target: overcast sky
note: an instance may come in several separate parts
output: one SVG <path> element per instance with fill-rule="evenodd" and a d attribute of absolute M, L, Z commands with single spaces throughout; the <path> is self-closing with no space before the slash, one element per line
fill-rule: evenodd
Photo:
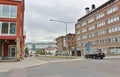
<path fill-rule="evenodd" d="M 54 38 L 58 38 L 57 37 L 65 35 L 65 24 L 57 22 L 51 22 L 50 19 L 63 21 L 68 22 L 77 22 L 78 19 L 85 15 L 85 10 L 83 10 L 87 7 L 91 7 L 92 4 L 95 4 L 96 6 L 97 7 L 101 5 L 107 1 L 109 0 L 25 0 L 25 24 L 26 38 L 26 42 L 33 42 L 48 41 L 52 41 L 56 39 Z M 68 33 L 75 33 L 75 23 L 71 23 L 69 24 L 68 25 Z"/>

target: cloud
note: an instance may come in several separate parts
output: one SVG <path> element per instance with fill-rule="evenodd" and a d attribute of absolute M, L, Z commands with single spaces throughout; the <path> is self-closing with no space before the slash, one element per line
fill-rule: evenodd
<path fill-rule="evenodd" d="M 26 40 L 27 42 L 31 41 L 35 40 L 33 41 L 49 40 L 53 40 L 57 37 L 60 36 L 65 35 L 65 24 L 63 23 L 54 22 L 50 22 L 50 19 L 52 19 L 71 22 L 75 22 L 81 17 L 86 14 L 85 13 L 84 8 L 87 7 L 91 7 L 92 4 L 96 4 L 96 6 L 98 6 L 102 4 L 108 0 L 68 0 L 70 1 L 66 0 L 25 0 L 25 28 L 27 35 L 26 33 L 27 38 Z M 68 24 L 68 33 L 75 33 L 75 31 L 74 27 L 75 23 L 71 23 L 73 24 Z"/>

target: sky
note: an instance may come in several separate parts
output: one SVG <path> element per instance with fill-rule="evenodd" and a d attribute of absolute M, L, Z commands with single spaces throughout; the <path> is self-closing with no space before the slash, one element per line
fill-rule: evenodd
<path fill-rule="evenodd" d="M 103 4 L 104 3 L 108 1 L 109 0 L 25 0 L 25 21 L 24 21 L 26 36 L 26 42 L 42 42 L 42 41 L 46 42 L 55 41 L 56 38 L 60 36 L 64 36 L 66 33 L 65 24 L 63 23 L 51 21 L 49 20 L 51 19 L 59 21 L 70 22 L 74 22 L 72 23 L 68 23 L 67 26 L 67 33 L 75 33 L 75 25 L 77 22 L 77 20 L 84 16 L 86 13 L 85 14 L 85 9 L 86 7 L 90 7 L 91 10 L 91 4 L 95 4 L 96 8 Z"/>

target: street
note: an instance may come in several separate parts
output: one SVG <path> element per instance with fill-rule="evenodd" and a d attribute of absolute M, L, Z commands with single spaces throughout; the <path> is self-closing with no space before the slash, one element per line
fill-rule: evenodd
<path fill-rule="evenodd" d="M 61 62 L 60 59 L 52 59 L 46 58 L 42 58 L 40 59 L 45 60 L 49 62 L 50 63 L 44 64 L 46 65 L 32 67 L 26 68 L 14 69 L 10 71 L 6 72 L 2 72 L 0 73 L 0 77 L 119 77 L 120 75 L 120 70 L 119 72 L 120 68 L 119 66 L 120 64 L 120 58 L 109 59 L 99 60 L 94 60 L 90 59 L 77 61 L 66 61 L 66 62 L 61 59 Z"/>

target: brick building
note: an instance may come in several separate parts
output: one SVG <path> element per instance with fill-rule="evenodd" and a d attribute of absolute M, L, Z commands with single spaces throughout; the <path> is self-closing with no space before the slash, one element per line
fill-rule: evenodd
<path fill-rule="evenodd" d="M 21 60 L 19 59 L 24 57 L 24 38 L 25 40 L 24 31 L 24 0 L 0 0 L 0 60 Z"/>
<path fill-rule="evenodd" d="M 75 34 L 72 34 L 70 33 L 65 36 L 61 36 L 57 38 L 56 37 L 57 47 L 58 52 L 63 51 L 64 51 L 68 50 L 70 55 L 75 55 L 76 54 L 75 51 L 75 45 L 76 47 L 75 43 L 76 45 L 75 40 Z M 67 36 L 67 40 L 66 42 L 66 38 Z M 66 44 L 67 42 L 67 46 Z"/>
<path fill-rule="evenodd" d="M 96 53 L 94 52 L 99 51 L 103 52 L 108 55 L 119 54 L 120 54 L 120 0 L 110 0 L 108 1 L 99 7 L 97 8 L 95 8 L 95 5 L 92 5 L 92 9 L 90 11 L 89 8 L 86 8 L 86 10 L 87 14 L 78 20 L 78 21 L 75 26 L 76 38 L 77 39 L 76 42 L 77 45 L 76 48 L 77 51 L 81 51 L 83 55 L 87 53 Z M 87 51 L 86 48 L 86 44 L 90 44 L 90 51 Z"/>

